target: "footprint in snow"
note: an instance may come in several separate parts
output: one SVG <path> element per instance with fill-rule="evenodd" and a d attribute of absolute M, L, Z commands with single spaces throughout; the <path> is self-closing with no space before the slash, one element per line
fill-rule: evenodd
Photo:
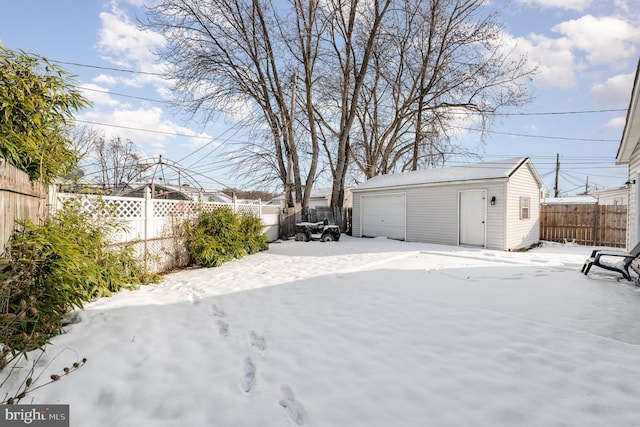
<path fill-rule="evenodd" d="M 250 392 L 254 384 L 255 380 L 256 368 L 251 358 L 247 356 L 243 361 L 242 370 L 240 380 L 240 386 L 242 390 L 246 393 Z"/>
<path fill-rule="evenodd" d="M 249 341 L 250 345 L 260 351 L 264 351 L 266 347 L 266 342 L 264 337 L 263 336 L 259 336 L 252 330 L 251 329 L 248 333 Z"/>
<path fill-rule="evenodd" d="M 216 320 L 216 325 L 218 329 L 219 334 L 224 337 L 227 337 L 229 334 L 229 324 L 221 320 Z"/>
<path fill-rule="evenodd" d="M 189 295 L 189 299 L 192 304 L 196 306 L 200 304 L 201 299 L 200 298 L 196 293 L 192 292 Z"/>
<path fill-rule="evenodd" d="M 227 316 L 226 315 L 225 312 L 213 303 L 210 307 L 210 315 L 218 320 L 215 321 L 218 331 L 221 336 L 226 337 L 229 335 L 229 324 L 221 319 Z"/>
<path fill-rule="evenodd" d="M 211 315 L 215 317 L 221 318 L 226 316 L 225 312 L 216 305 L 214 304 L 212 304 L 210 308 Z"/>
<path fill-rule="evenodd" d="M 179 281 L 169 287 L 169 289 L 174 290 L 176 290 L 181 288 L 184 286 L 189 284 L 187 281 L 187 283 Z"/>
<path fill-rule="evenodd" d="M 292 421 L 297 425 L 304 426 L 304 409 L 302 405 L 297 401 L 291 388 L 287 385 L 281 385 L 281 397 L 279 401 L 279 405 L 283 407 L 286 415 Z"/>

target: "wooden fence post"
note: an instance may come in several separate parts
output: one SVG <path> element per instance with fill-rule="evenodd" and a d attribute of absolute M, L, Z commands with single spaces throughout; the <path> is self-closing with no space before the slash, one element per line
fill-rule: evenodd
<path fill-rule="evenodd" d="M 593 223 L 593 246 L 597 246 L 598 242 L 599 224 L 599 217 L 600 211 L 599 204 L 596 202 L 594 205 L 593 218 L 594 216 Z"/>

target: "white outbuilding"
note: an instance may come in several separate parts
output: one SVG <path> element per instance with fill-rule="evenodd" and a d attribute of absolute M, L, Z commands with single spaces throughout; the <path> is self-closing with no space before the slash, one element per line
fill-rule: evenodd
<path fill-rule="evenodd" d="M 377 176 L 352 189 L 353 204 L 352 235 L 358 237 L 373 237 L 384 236 L 394 239 L 418 242 L 480 247 L 501 250 L 517 250 L 527 248 L 539 242 L 540 230 L 540 193 L 543 183 L 529 158 L 523 157 L 468 165 Z"/>

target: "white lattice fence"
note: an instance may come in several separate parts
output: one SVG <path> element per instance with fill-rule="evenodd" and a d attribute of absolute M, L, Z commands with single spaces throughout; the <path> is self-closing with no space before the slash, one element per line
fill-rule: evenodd
<path fill-rule="evenodd" d="M 90 214 L 97 218 L 107 217 L 117 222 L 121 228 L 109 238 L 113 244 L 119 244 L 135 242 L 136 252 L 146 255 L 145 260 L 152 257 L 154 268 L 160 271 L 175 267 L 184 261 L 184 251 L 177 232 L 181 224 L 188 219 L 195 219 L 201 210 L 210 211 L 222 207 L 227 207 L 239 214 L 247 214 L 260 216 L 263 226 L 263 232 L 271 242 L 279 238 L 279 207 L 260 203 L 254 204 L 226 203 L 174 200 L 152 199 L 148 191 L 143 198 L 86 195 L 71 193 L 59 193 L 50 195 L 51 204 L 54 210 L 60 208 L 63 203 L 74 203 L 77 209 Z"/>
<path fill-rule="evenodd" d="M 144 228 L 145 222 L 144 207 L 144 199 L 107 196 L 103 197 L 94 195 L 86 195 L 70 193 L 57 193 L 57 203 L 54 204 L 56 210 L 61 208 L 64 203 L 73 203 L 76 209 L 81 212 L 89 214 L 97 219 L 102 218 L 109 218 L 113 220 L 118 224 L 118 228 L 110 238 L 113 244 L 129 242 L 137 240 L 144 239 Z"/>

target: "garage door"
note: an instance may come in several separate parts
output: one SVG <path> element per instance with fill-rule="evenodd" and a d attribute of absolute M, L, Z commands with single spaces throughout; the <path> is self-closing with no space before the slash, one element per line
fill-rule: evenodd
<path fill-rule="evenodd" d="M 368 237 L 372 237 L 385 236 L 394 239 L 405 240 L 406 202 L 405 193 L 399 193 L 397 194 L 374 196 L 362 196 L 362 235 Z"/>

